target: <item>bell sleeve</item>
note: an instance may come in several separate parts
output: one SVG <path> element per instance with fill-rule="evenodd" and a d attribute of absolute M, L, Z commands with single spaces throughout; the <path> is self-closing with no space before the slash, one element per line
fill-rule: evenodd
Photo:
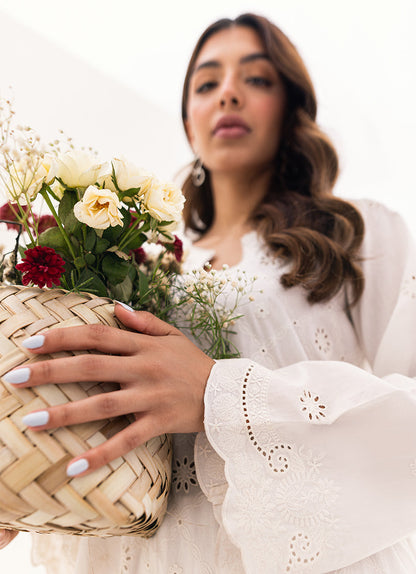
<path fill-rule="evenodd" d="M 200 484 L 232 542 L 240 550 L 245 572 L 326 573 L 354 563 L 394 544 L 416 530 L 416 384 L 413 378 L 416 374 L 416 256 L 412 239 L 401 217 L 379 204 L 364 201 L 358 205 L 366 220 L 366 234 L 362 250 L 365 292 L 350 316 L 368 360 L 368 370 L 340 361 L 303 361 L 272 371 L 248 359 L 230 359 L 217 361 L 208 380 L 205 397 L 205 431 L 196 438 L 196 465 Z"/>

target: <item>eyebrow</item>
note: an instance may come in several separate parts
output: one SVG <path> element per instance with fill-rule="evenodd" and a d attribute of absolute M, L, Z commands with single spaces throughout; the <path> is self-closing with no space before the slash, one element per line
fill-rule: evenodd
<path fill-rule="evenodd" d="M 265 53 L 253 53 L 248 55 L 241 58 L 239 62 L 241 64 L 249 63 L 253 61 L 260 60 L 265 60 L 271 62 L 270 57 Z M 198 65 L 193 71 L 194 74 L 201 69 L 210 68 L 220 68 L 222 65 L 220 61 L 216 60 L 209 60 Z"/>

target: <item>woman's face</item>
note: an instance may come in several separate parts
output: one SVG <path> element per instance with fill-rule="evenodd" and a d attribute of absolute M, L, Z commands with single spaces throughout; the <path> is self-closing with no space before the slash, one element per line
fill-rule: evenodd
<path fill-rule="evenodd" d="M 263 171 L 269 167 L 275 158 L 278 147 L 285 106 L 285 91 L 279 76 L 266 53 L 262 42 L 254 30 L 248 27 L 238 26 L 218 32 L 206 41 L 197 58 L 189 86 L 186 127 L 189 140 L 193 149 L 213 175 L 238 170 L 242 173 L 249 171 Z"/>

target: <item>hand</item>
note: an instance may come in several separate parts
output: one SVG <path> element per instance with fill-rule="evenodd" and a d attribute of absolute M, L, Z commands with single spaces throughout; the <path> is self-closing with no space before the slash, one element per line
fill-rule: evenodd
<path fill-rule="evenodd" d="M 133 413 L 137 420 L 104 443 L 73 459 L 66 470 L 70 476 L 85 474 L 104 465 L 131 450 L 155 436 L 165 433 L 193 432 L 203 430 L 205 386 L 214 361 L 202 352 L 180 331 L 149 313 L 131 311 L 116 303 L 115 314 L 126 326 L 136 332 L 120 330 L 99 324 L 51 330 L 31 340 L 38 347 L 30 349 L 36 354 L 53 353 L 65 350 L 99 350 L 103 355 L 86 354 L 31 363 L 30 368 L 16 369 L 3 377 L 10 382 L 16 381 L 16 373 L 26 381 L 18 383 L 19 388 L 51 383 L 63 383 L 87 381 L 108 381 L 120 383 L 120 390 L 100 394 L 78 401 L 48 408 L 30 415 L 22 421 L 34 430 L 43 430 Z"/>
<path fill-rule="evenodd" d="M 19 532 L 20 531 L 14 530 L 12 530 L 0 529 L 0 550 L 4 548 L 16 537 Z"/>

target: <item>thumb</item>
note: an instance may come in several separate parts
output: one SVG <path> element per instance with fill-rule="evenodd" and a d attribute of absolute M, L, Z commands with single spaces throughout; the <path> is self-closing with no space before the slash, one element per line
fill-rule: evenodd
<path fill-rule="evenodd" d="M 161 320 L 151 313 L 146 311 L 135 311 L 128 306 L 117 301 L 115 301 L 115 313 L 125 326 L 141 333 L 153 336 L 165 336 L 179 333 L 176 328 Z"/>

